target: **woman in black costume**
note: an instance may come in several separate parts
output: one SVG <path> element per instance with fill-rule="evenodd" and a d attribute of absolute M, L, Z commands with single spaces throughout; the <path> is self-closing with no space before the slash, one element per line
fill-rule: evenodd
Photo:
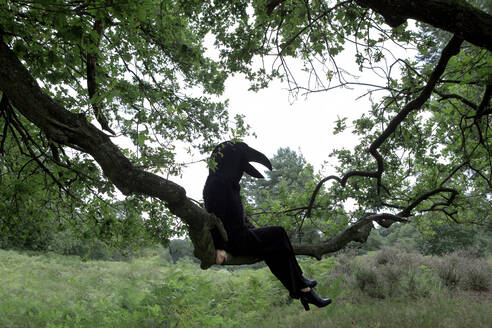
<path fill-rule="evenodd" d="M 292 298 L 299 298 L 305 309 L 309 311 L 309 302 L 321 308 L 331 303 L 330 299 L 322 299 L 312 290 L 318 282 L 304 278 L 301 269 L 297 262 L 291 243 L 283 227 L 275 226 L 256 228 L 249 222 L 245 215 L 241 199 L 239 182 L 244 172 L 256 178 L 263 178 L 262 174 L 255 169 L 249 162 L 253 161 L 264 165 L 271 170 L 271 164 L 266 156 L 250 147 L 246 143 L 229 141 L 216 146 L 211 155 L 211 168 L 203 192 L 204 201 L 207 211 L 214 214 L 221 220 L 228 235 L 227 242 L 223 239 L 217 229 L 211 230 L 216 250 L 216 264 L 223 264 L 228 260 L 226 251 L 235 256 L 256 256 L 262 258 L 273 273 L 289 291 Z"/>

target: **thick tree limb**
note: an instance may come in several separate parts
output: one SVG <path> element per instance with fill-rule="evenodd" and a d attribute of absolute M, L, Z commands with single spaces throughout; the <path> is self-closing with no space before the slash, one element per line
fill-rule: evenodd
<path fill-rule="evenodd" d="M 356 2 L 363 7 L 370 8 L 382 15 L 385 19 L 387 24 L 395 28 L 403 23 L 408 19 L 414 19 L 431 25 L 450 32 L 478 46 L 492 51 L 492 16 L 479 9 L 472 6 L 465 1 L 437 0 L 418 1 L 410 0 L 357 0 Z"/>
<path fill-rule="evenodd" d="M 412 19 L 429 24 L 452 33 L 475 45 L 492 51 L 492 16 L 481 10 L 472 6 L 464 1 L 444 0 L 428 0 L 424 1 L 404 0 L 355 0 L 356 3 L 365 8 L 369 8 L 382 15 L 386 21 L 386 23 L 392 27 L 396 27 L 402 24 L 408 19 Z M 285 0 L 271 0 L 267 6 L 267 13 L 270 15 L 276 7 L 282 4 Z"/>
<path fill-rule="evenodd" d="M 377 222 L 380 225 L 386 228 L 390 227 L 394 222 L 408 222 L 407 218 L 411 216 L 411 212 L 421 203 L 433 196 L 442 193 L 451 193 L 451 196 L 445 202 L 437 204 L 442 206 L 450 205 L 457 194 L 457 191 L 451 188 L 446 188 L 442 186 L 425 193 L 416 198 L 413 202 L 403 209 L 397 214 L 386 213 L 374 214 L 370 214 L 353 224 L 330 239 L 321 243 L 311 245 L 293 244 L 294 250 L 296 255 L 306 255 L 321 259 L 322 255 L 335 252 L 345 247 L 349 242 L 356 241 L 361 243 L 366 241 L 369 236 L 370 232 L 374 227 L 373 222 Z M 238 260 L 233 257 L 226 264 L 236 264 Z M 248 264 L 254 263 L 255 258 L 248 258 Z M 441 185 L 445 183 L 444 180 Z"/>
<path fill-rule="evenodd" d="M 87 121 L 84 115 L 76 114 L 69 112 L 44 93 L 33 78 L 5 43 L 0 42 L 0 89 L 20 113 L 37 126 L 52 140 L 64 145 L 74 146 L 78 149 L 91 155 L 101 167 L 104 173 L 125 196 L 133 193 L 146 195 L 157 198 L 165 202 L 172 213 L 178 216 L 189 228 L 190 237 L 195 247 L 195 256 L 201 260 L 202 268 L 209 268 L 215 261 L 215 252 L 210 231 L 212 227 L 216 226 L 225 234 L 224 229 L 220 221 L 202 208 L 186 197 L 185 190 L 180 186 L 157 175 L 135 168 L 108 136 Z"/>
<path fill-rule="evenodd" d="M 354 241 L 360 242 L 362 243 L 366 241 L 371 231 L 374 227 L 373 222 L 374 221 L 383 226 L 388 227 L 394 222 L 406 222 L 405 218 L 389 213 L 383 213 L 379 214 L 375 214 L 369 215 L 355 223 L 338 234 L 325 242 L 313 245 L 293 245 L 296 255 L 305 255 L 312 256 L 320 260 L 323 254 L 333 253 L 345 247 L 349 242 Z"/>

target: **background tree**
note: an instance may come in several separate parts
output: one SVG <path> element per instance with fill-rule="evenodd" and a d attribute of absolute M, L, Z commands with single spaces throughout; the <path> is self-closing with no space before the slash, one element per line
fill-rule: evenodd
<path fill-rule="evenodd" d="M 193 257 L 193 246 L 191 242 L 189 240 L 185 239 L 174 239 L 170 242 L 169 247 L 169 252 L 174 264 L 176 264 L 179 259 L 186 257 L 191 258 L 193 262 L 198 262 L 198 260 L 197 259 Z"/>
<path fill-rule="evenodd" d="M 464 1 L 355 1 L 222 1 L 215 3 L 187 1 L 152 1 L 117 3 L 101 0 L 75 1 L 7 1 L 0 4 L 0 81 L 3 140 L 8 132 L 21 141 L 18 146 L 33 159 L 51 163 L 66 176 L 74 175 L 72 167 L 78 165 L 88 179 L 80 180 L 81 189 L 92 187 L 99 199 L 114 199 L 116 188 L 127 196 L 139 196 L 141 209 L 160 217 L 155 226 L 165 226 L 174 221 L 172 216 L 163 216 L 165 207 L 185 224 L 203 268 L 213 263 L 214 252 L 209 230 L 220 223 L 187 197 L 183 188 L 155 173 L 171 174 L 180 170 L 174 156 L 177 141 L 204 152 L 228 131 L 228 119 L 224 104 L 213 102 L 211 95 L 221 94 L 226 74 L 243 73 L 252 81 L 252 89 L 264 87 L 274 78 L 281 77 L 293 93 L 322 92 L 333 88 L 364 85 L 375 105 L 353 126 L 361 141 L 354 151 L 339 149 L 333 153 L 340 163 L 334 174 L 321 180 L 314 189 L 304 213 L 305 220 L 313 216 L 313 210 L 324 206 L 326 214 L 335 220 L 342 210 L 350 225 L 321 244 L 295 246 L 296 253 L 318 257 L 342 248 L 351 241 L 365 241 L 375 222 L 384 227 L 413 219 L 417 215 L 435 212 L 439 218 L 455 221 L 471 218 L 479 224 L 489 219 L 492 167 L 490 144 L 491 84 L 492 15 Z M 336 60 L 337 55 L 352 55 L 359 70 L 372 70 L 384 79 L 378 81 L 360 81 L 352 69 L 341 67 Z M 389 45 L 414 49 L 430 60 L 421 62 L 410 58 L 401 58 L 391 53 Z M 221 56 L 215 61 L 206 57 L 202 43 L 207 34 L 213 35 Z M 453 34 L 439 45 L 420 27 L 429 24 Z M 67 182 L 49 171 L 50 167 L 44 164 L 45 177 L 65 192 Z M 304 78 L 295 74 L 289 63 L 293 57 L 304 61 Z M 120 134 L 134 146 L 118 148 L 110 139 Z M 245 134 L 245 128 L 240 117 L 231 137 Z M 327 182 L 328 203 L 317 197 Z M 408 28 L 408 18 L 417 19 L 417 28 Z M 348 201 L 357 204 L 355 208 L 343 208 Z M 340 120 L 336 130 L 344 130 L 344 121 Z M 230 263 L 244 263 L 245 259 L 231 259 Z M 473 210 L 478 216 L 463 215 Z"/>
<path fill-rule="evenodd" d="M 476 254 L 474 256 L 482 256 L 490 252 L 491 246 L 491 236 L 492 232 L 490 228 L 490 220 L 487 226 L 483 227 L 475 225 L 465 224 L 460 224 L 431 220 L 427 220 L 419 225 L 419 233 L 416 237 L 416 245 L 418 250 L 423 254 L 427 255 L 429 254 L 441 256 L 460 250 L 467 250 Z"/>
<path fill-rule="evenodd" d="M 266 179 L 256 179 L 245 175 L 241 181 L 243 195 L 245 199 L 245 205 L 246 214 L 257 226 L 276 225 L 281 225 L 287 230 L 292 240 L 307 243 L 319 242 L 321 231 L 326 223 L 323 219 L 323 211 L 312 217 L 308 222 L 304 222 L 303 215 L 309 198 L 318 178 L 314 172 L 313 166 L 306 161 L 303 155 L 296 152 L 287 147 L 278 149 L 276 154 L 271 159 L 273 171 L 266 171 Z"/>

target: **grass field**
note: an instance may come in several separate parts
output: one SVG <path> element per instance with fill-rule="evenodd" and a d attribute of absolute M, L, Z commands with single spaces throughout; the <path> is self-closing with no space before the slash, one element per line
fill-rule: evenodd
<path fill-rule="evenodd" d="M 183 261 L 170 265 L 162 254 L 165 250 L 155 249 L 146 256 L 126 262 L 94 261 L 83 261 L 78 257 L 70 257 L 53 254 L 40 254 L 0 250 L 0 327 L 256 327 L 452 327 L 492 327 L 492 294 L 490 290 L 490 280 L 483 282 L 482 291 L 456 286 L 448 287 L 431 264 L 418 264 L 417 269 L 406 258 L 394 262 L 393 268 L 386 264 L 374 267 L 381 259 L 355 258 L 325 259 L 319 262 L 303 258 L 300 263 L 307 275 L 319 280 L 318 294 L 332 297 L 335 301 L 329 307 L 306 312 L 298 301 L 291 300 L 287 293 L 266 268 L 233 270 L 215 268 L 205 271 L 189 261 Z M 486 263 L 482 279 L 489 279 L 490 264 Z M 376 278 L 370 273 L 376 269 Z"/>

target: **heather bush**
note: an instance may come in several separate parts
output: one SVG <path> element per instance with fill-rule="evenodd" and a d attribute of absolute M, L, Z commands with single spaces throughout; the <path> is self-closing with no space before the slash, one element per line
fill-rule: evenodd
<path fill-rule="evenodd" d="M 380 267 L 381 277 L 384 281 L 386 286 L 387 294 L 390 296 L 394 295 L 398 290 L 401 279 L 403 272 L 401 271 L 403 271 L 401 267 L 396 265 L 385 265 L 384 267 Z"/>
<path fill-rule="evenodd" d="M 436 272 L 430 268 L 429 260 L 417 253 L 409 253 L 396 249 L 384 248 L 371 257 L 366 257 L 366 261 L 359 261 L 353 260 L 354 272 L 352 280 L 352 284 L 363 293 L 371 297 L 382 299 L 389 297 L 408 297 L 417 298 L 430 296 L 433 291 L 439 291 L 441 288 L 441 282 Z M 350 277 L 346 282 L 350 284 Z"/>
<path fill-rule="evenodd" d="M 482 292 L 484 291 L 488 291 L 490 288 L 492 277 L 492 266 L 484 261 L 476 259 L 468 259 L 463 271 L 463 276 L 462 283 L 463 289 L 478 291 Z"/>
<path fill-rule="evenodd" d="M 464 290 L 483 291 L 489 290 L 492 282 L 492 265 L 482 258 L 478 257 L 476 253 L 472 251 L 457 251 L 442 257 L 434 259 L 434 267 L 444 284 L 451 289 L 460 288 Z"/>
<path fill-rule="evenodd" d="M 333 274 L 337 276 L 342 276 L 347 277 L 352 275 L 355 267 L 354 266 L 354 261 L 353 256 L 348 255 L 343 253 L 342 253 L 336 256 L 336 265 L 335 265 L 333 270 Z"/>
<path fill-rule="evenodd" d="M 490 290 L 492 279 L 492 265 L 482 258 L 477 257 L 476 251 L 457 251 L 442 257 L 427 257 L 417 253 L 408 253 L 397 249 L 385 248 L 370 256 L 352 257 L 342 255 L 337 258 L 337 265 L 333 272 L 343 276 L 346 284 L 373 298 L 383 299 L 389 297 L 407 297 L 416 298 L 427 297 L 437 293 L 444 287 L 450 290 L 458 289 L 483 292 Z"/>
<path fill-rule="evenodd" d="M 360 290 L 366 294 L 371 297 L 382 299 L 386 297 L 383 284 L 379 277 L 379 273 L 375 267 L 367 265 L 361 265 L 355 272 L 355 281 L 357 286 Z"/>
<path fill-rule="evenodd" d="M 454 255 L 449 255 L 447 256 L 436 260 L 434 265 L 441 280 L 442 280 L 446 287 L 453 289 L 457 287 L 461 279 L 462 275 L 458 270 L 463 266 L 458 263 L 462 260 L 460 258 Z"/>
<path fill-rule="evenodd" d="M 391 248 L 382 248 L 382 249 L 378 251 L 374 257 L 374 260 L 377 265 L 395 264 L 395 263 L 399 262 L 399 257 L 401 253 L 399 250 Z"/>
<path fill-rule="evenodd" d="M 470 247 L 472 248 L 462 249 L 458 250 L 451 253 L 451 254 L 461 258 L 474 259 L 483 259 L 485 254 L 483 250 L 475 247 Z"/>
<path fill-rule="evenodd" d="M 437 275 L 434 271 L 425 265 L 418 266 L 420 267 L 410 269 L 407 274 L 407 278 L 406 283 L 402 284 L 404 291 L 406 295 L 413 298 L 428 297 L 433 293 L 437 294 L 441 289 L 442 284 Z"/>

